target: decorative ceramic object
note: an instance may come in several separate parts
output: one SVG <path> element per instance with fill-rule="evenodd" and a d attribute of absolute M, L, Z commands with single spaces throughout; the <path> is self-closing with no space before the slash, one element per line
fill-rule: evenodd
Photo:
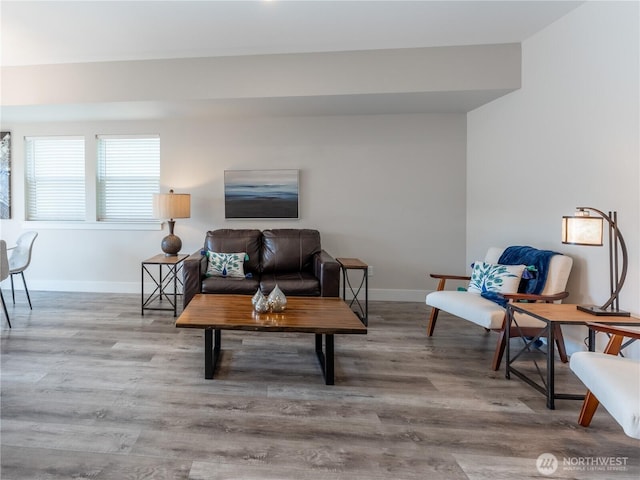
<path fill-rule="evenodd" d="M 265 313 L 269 311 L 270 307 L 269 303 L 264 295 L 261 294 L 258 298 L 254 305 L 254 309 L 256 313 Z"/>
<path fill-rule="evenodd" d="M 276 284 L 276 285 L 269 295 L 267 299 L 269 305 L 270 311 L 277 313 L 285 311 L 286 307 L 287 301 L 286 297 Z"/>
<path fill-rule="evenodd" d="M 254 307 L 260 298 L 264 298 L 264 296 L 260 289 L 259 288 L 252 298 L 252 305 L 254 305 Z"/>

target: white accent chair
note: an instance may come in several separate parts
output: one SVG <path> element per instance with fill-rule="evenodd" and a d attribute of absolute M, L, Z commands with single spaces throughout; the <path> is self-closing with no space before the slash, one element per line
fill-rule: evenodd
<path fill-rule="evenodd" d="M 497 331 L 499 335 L 492 364 L 493 370 L 498 370 L 506 347 L 505 329 L 506 309 L 494 302 L 483 297 L 478 293 L 454 290 L 445 290 L 446 280 L 470 280 L 470 276 L 434 274 L 430 274 L 431 277 L 439 280 L 437 290 L 428 294 L 426 298 L 426 304 L 432 307 L 427 329 L 427 335 L 432 337 L 440 309 L 484 328 L 488 331 Z M 505 294 L 504 297 L 511 301 L 559 302 L 569 294 L 565 290 L 573 261 L 571 257 L 564 255 L 555 255 L 551 257 L 544 287 L 540 295 L 526 294 Z M 519 329 L 510 329 L 512 336 L 523 334 L 535 337 L 546 324 L 529 316 L 516 313 Z M 554 332 L 557 347 L 562 361 L 566 363 L 567 358 L 561 329 L 558 325 Z M 484 261 L 496 265 L 505 248 L 490 247 L 485 256 Z"/>
<path fill-rule="evenodd" d="M 599 404 L 601 404 L 622 427 L 626 435 L 640 440 L 640 361 L 628 358 L 619 357 L 623 339 L 628 338 L 640 339 L 640 331 L 632 330 L 625 328 L 589 322 L 588 326 L 593 330 L 607 333 L 611 335 L 610 339 L 603 353 L 597 352 L 577 352 L 571 355 L 570 368 L 586 386 L 588 390 L 579 416 L 578 423 L 585 427 L 589 426 Z"/>
<path fill-rule="evenodd" d="M 0 240 L 0 283 L 9 277 L 9 268 L 6 243 L 4 240 Z M 10 328 L 11 328 L 11 325 L 8 312 L 6 306 L 4 298 L 0 288 L 0 300 L 2 304 L 3 310 Z"/>
<path fill-rule="evenodd" d="M 30 264 L 33 244 L 38 234 L 36 231 L 28 231 L 20 235 L 16 243 L 16 246 L 9 249 L 11 251 L 11 255 L 9 259 L 9 273 L 11 277 L 12 299 L 15 305 L 15 296 L 13 276 L 19 274 L 21 275 L 30 308 L 32 310 L 32 306 L 29 293 L 25 279 L 24 272 Z"/>

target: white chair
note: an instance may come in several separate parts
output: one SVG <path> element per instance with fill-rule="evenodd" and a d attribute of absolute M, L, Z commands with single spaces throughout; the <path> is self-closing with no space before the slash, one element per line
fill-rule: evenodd
<path fill-rule="evenodd" d="M 9 277 L 9 267 L 7 253 L 7 248 L 5 240 L 0 240 L 0 283 Z M 2 306 L 10 328 L 11 328 L 11 325 L 8 312 L 6 306 L 4 298 L 2 294 L 2 290 L 0 288 L 0 301 L 2 302 Z"/>
<path fill-rule="evenodd" d="M 432 307 L 427 330 L 427 335 L 432 337 L 440 309 L 441 310 L 485 328 L 487 330 L 497 331 L 499 335 L 492 364 L 493 370 L 498 370 L 506 347 L 505 328 L 506 308 L 474 292 L 445 290 L 446 280 L 470 280 L 471 276 L 431 274 L 432 278 L 440 279 L 436 291 L 429 293 L 426 297 L 426 304 Z M 559 302 L 569 294 L 564 290 L 573 264 L 571 257 L 559 254 L 552 256 L 549 262 L 546 280 L 539 295 L 512 293 L 503 295 L 510 301 Z M 516 314 L 519 327 L 511 329 L 512 336 L 523 334 L 535 337 L 546 324 L 527 315 Z M 484 262 L 491 264 L 497 264 L 505 248 L 490 247 L 485 255 Z M 561 329 L 558 327 L 554 332 L 557 347 L 562 361 L 567 363 L 567 358 Z"/>
<path fill-rule="evenodd" d="M 30 264 L 33 244 L 38 234 L 36 231 L 27 231 L 18 238 L 16 246 L 11 248 L 11 255 L 9 259 L 9 273 L 11 277 L 12 297 L 13 302 L 15 305 L 15 294 L 14 289 L 13 276 L 17 274 L 21 275 L 30 308 L 32 310 L 32 306 L 24 275 L 24 272 L 29 265 Z"/>
<path fill-rule="evenodd" d="M 586 386 L 588 390 L 579 416 L 578 423 L 585 427 L 589 426 L 600 403 L 622 427 L 625 433 L 632 438 L 640 439 L 640 361 L 628 358 L 619 357 L 623 339 L 628 338 L 640 339 L 640 332 L 626 328 L 593 323 L 587 325 L 594 330 L 604 332 L 612 335 L 603 353 L 595 352 L 577 352 L 572 355 L 570 361 L 570 368 Z"/>

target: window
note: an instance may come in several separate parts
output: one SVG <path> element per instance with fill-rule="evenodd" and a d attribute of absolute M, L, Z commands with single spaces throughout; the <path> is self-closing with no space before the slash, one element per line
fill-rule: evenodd
<path fill-rule="evenodd" d="M 26 163 L 26 220 L 42 220 L 85 221 L 85 143 L 83 137 L 63 136 L 65 137 L 25 137 Z"/>
<path fill-rule="evenodd" d="M 97 221 L 153 221 L 153 194 L 159 193 L 160 185 L 160 140 L 157 135 L 141 136 L 116 136 L 98 135 L 97 194 Z"/>

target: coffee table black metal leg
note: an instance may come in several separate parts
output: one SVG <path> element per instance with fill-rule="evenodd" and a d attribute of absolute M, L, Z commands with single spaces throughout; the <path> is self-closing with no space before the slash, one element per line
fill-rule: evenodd
<path fill-rule="evenodd" d="M 326 334 L 325 337 L 325 385 L 334 385 L 334 334 Z"/>
<path fill-rule="evenodd" d="M 214 375 L 214 371 L 219 358 L 221 347 L 221 331 L 218 329 L 214 330 L 209 328 L 204 330 L 205 350 L 204 354 L 205 368 L 205 379 L 212 379 Z"/>
<path fill-rule="evenodd" d="M 316 338 L 316 353 L 324 376 L 326 385 L 334 385 L 334 338 L 333 334 L 325 334 L 325 350 L 323 353 L 323 343 L 322 334 L 315 334 Z"/>
<path fill-rule="evenodd" d="M 323 343 L 322 334 L 315 334 L 315 349 L 316 353 L 323 375 L 326 379 L 325 370 L 325 358 L 323 350 Z"/>

